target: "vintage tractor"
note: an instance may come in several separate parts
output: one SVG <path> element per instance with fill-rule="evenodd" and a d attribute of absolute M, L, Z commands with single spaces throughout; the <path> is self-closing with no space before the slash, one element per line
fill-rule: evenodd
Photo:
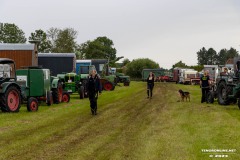
<path fill-rule="evenodd" d="M 124 86 L 129 86 L 130 84 L 130 76 L 125 75 L 122 73 L 118 73 L 117 71 L 116 75 L 117 83 L 123 83 Z"/>
<path fill-rule="evenodd" d="M 90 72 L 92 69 L 96 69 L 94 65 L 90 65 L 88 66 L 79 66 L 79 72 L 78 74 L 74 73 L 58 74 L 57 77 L 62 81 L 63 85 L 63 89 L 69 93 L 74 93 L 78 92 L 80 99 L 82 99 L 86 97 L 88 97 L 87 88 L 86 89 L 87 84 L 87 80 Z M 102 78 L 100 76 L 100 80 L 104 90 L 113 90 L 115 86 L 110 80 L 112 79 L 108 77 Z M 108 78 L 110 79 L 107 79 Z"/>
<path fill-rule="evenodd" d="M 212 85 L 211 88 L 211 90 L 208 95 L 208 100 L 206 100 L 210 103 L 213 103 L 215 98 L 217 98 L 219 104 L 222 105 L 227 105 L 231 103 L 237 103 L 238 100 L 238 106 L 240 109 L 240 99 L 239 101 L 240 95 L 240 78 L 238 74 L 234 74 L 234 72 L 227 73 L 221 72 L 220 72 L 215 81 Z M 222 70 L 221 68 L 217 70 Z"/>
<path fill-rule="evenodd" d="M 20 108 L 21 102 L 21 90 L 20 86 L 16 83 L 15 64 L 13 60 L 5 58 L 0 58 L 0 107 L 3 112 L 18 112 Z"/>
<path fill-rule="evenodd" d="M 51 105 L 54 103 L 59 103 L 63 101 L 65 102 L 69 102 L 70 98 L 70 97 L 67 93 L 63 92 L 62 85 L 59 79 L 59 78 L 50 76 L 50 70 L 48 69 L 44 69 L 37 67 L 28 67 L 26 68 L 17 70 L 16 72 L 17 78 L 17 83 L 21 88 L 21 93 L 22 101 L 27 103 L 27 110 L 30 111 L 37 111 L 38 109 L 38 102 L 41 101 L 46 101 L 47 105 Z"/>

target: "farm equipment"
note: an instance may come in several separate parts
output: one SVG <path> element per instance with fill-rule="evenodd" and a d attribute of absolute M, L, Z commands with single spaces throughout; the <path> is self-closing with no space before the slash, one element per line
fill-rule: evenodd
<path fill-rule="evenodd" d="M 27 110 L 30 111 L 37 111 L 38 109 L 38 102 L 41 101 L 46 101 L 47 105 L 52 105 L 53 103 L 68 102 L 69 102 L 70 98 L 68 94 L 68 93 L 62 91 L 62 85 L 60 81 L 57 77 L 50 76 L 50 70 L 48 69 L 44 69 L 37 67 L 28 67 L 26 68 L 17 70 L 16 72 L 17 78 L 17 83 L 21 88 L 21 93 L 22 101 L 27 103 Z"/>
<path fill-rule="evenodd" d="M 116 83 L 123 83 L 124 86 L 129 86 L 130 84 L 130 76 L 125 75 L 122 73 L 120 73 L 116 72 Z"/>
<path fill-rule="evenodd" d="M 63 89 L 69 93 L 73 93 L 78 92 L 80 99 L 82 99 L 86 97 L 88 97 L 87 88 L 86 88 L 88 76 L 91 70 L 95 69 L 95 67 L 94 65 L 90 65 L 88 66 L 79 66 L 79 72 L 78 74 L 74 73 L 58 74 L 57 77 L 61 79 L 61 81 L 63 84 Z M 103 78 L 100 78 L 101 83 L 104 90 L 114 90 L 115 86 L 111 81 L 114 81 L 112 77 L 111 76 L 107 76 Z"/>
<path fill-rule="evenodd" d="M 221 72 L 216 79 L 216 83 L 213 83 L 212 87 L 211 85 L 211 90 L 208 95 L 208 101 L 209 103 L 213 103 L 214 102 L 214 98 L 217 98 L 220 105 L 227 105 L 231 103 L 237 103 L 238 100 L 238 106 L 240 110 L 240 99 L 239 101 L 240 95 L 240 79 L 239 74 L 233 74 L 235 73 L 231 72 L 231 70 L 229 67 L 230 72 L 229 73 Z M 217 70 L 218 73 L 218 70 L 222 70 L 222 68 L 221 68 Z"/>
<path fill-rule="evenodd" d="M 3 112 L 18 112 L 20 108 L 21 100 L 21 90 L 20 86 L 16 83 L 16 81 L 15 64 L 13 60 L 5 58 L 0 58 L 0 107 Z"/>

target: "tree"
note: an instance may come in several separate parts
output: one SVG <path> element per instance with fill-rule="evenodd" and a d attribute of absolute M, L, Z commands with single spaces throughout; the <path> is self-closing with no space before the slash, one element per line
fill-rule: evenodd
<path fill-rule="evenodd" d="M 220 65 L 224 65 L 227 59 L 226 55 L 227 57 L 227 49 L 221 49 L 219 53 L 218 52 L 217 64 Z"/>
<path fill-rule="evenodd" d="M 14 24 L 6 23 L 2 23 L 0 26 L 0 43 L 24 43 L 26 42 L 25 33 L 17 26 L 13 23 Z"/>
<path fill-rule="evenodd" d="M 50 28 L 47 32 L 47 36 L 51 43 L 52 48 L 56 48 L 56 44 L 55 43 L 57 39 L 58 35 L 60 31 L 60 29 L 52 27 L 53 28 Z"/>
<path fill-rule="evenodd" d="M 30 34 L 32 35 L 29 38 L 29 40 L 39 40 L 40 42 L 40 44 L 38 46 L 38 52 L 46 53 L 51 52 L 52 47 L 51 45 L 51 41 L 47 39 L 47 35 L 43 30 L 39 29 L 40 30 L 35 30 L 35 32 Z"/>
<path fill-rule="evenodd" d="M 208 62 L 207 55 L 207 50 L 203 47 L 204 48 L 200 49 L 201 50 L 197 52 L 198 65 L 202 65 L 206 64 L 207 60 Z"/>
<path fill-rule="evenodd" d="M 237 50 L 231 47 L 230 50 L 227 51 L 226 59 L 225 62 L 230 58 L 233 58 L 238 56 L 239 55 Z M 224 64 L 225 64 L 226 63 L 224 63 Z"/>
<path fill-rule="evenodd" d="M 185 68 L 189 68 L 186 64 L 181 61 L 180 61 L 176 63 L 172 66 L 173 70 L 175 67 Z"/>
<path fill-rule="evenodd" d="M 128 63 L 126 67 L 127 67 L 126 74 L 134 78 L 141 78 L 142 70 L 145 69 L 149 68 L 150 69 L 155 69 L 159 68 L 159 64 L 148 58 L 140 58 L 138 59 L 134 59 L 132 62 Z"/>
<path fill-rule="evenodd" d="M 77 31 L 76 31 L 72 28 L 67 28 L 62 30 L 55 28 L 49 28 L 51 29 L 47 31 L 48 35 L 48 36 L 51 40 L 52 46 L 52 52 L 61 53 L 70 53 L 75 52 L 77 45 L 75 41 L 75 40 L 77 37 Z"/>
<path fill-rule="evenodd" d="M 122 63 L 124 65 L 122 66 L 126 66 L 129 62 L 130 64 L 130 60 L 127 58 L 125 58 Z"/>
<path fill-rule="evenodd" d="M 217 53 L 213 48 L 209 48 L 207 52 L 207 62 L 206 60 L 205 64 L 214 65 L 217 63 Z"/>
<path fill-rule="evenodd" d="M 120 57 L 116 57 L 116 52 L 117 52 L 115 48 L 113 47 L 114 45 L 113 41 L 106 37 L 98 37 L 92 41 L 90 41 L 90 40 L 80 45 L 80 51 L 81 55 L 87 59 L 109 59 L 110 62 L 112 62 L 119 58 Z"/>

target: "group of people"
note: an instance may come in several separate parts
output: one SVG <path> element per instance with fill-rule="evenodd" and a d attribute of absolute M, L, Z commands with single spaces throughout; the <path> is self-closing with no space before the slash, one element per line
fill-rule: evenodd
<path fill-rule="evenodd" d="M 99 95 L 101 95 L 102 88 L 99 75 L 97 73 L 95 69 L 91 70 L 89 75 L 87 84 L 87 88 L 90 104 L 91 111 L 92 115 L 97 115 L 97 100 Z M 210 79 L 208 73 L 208 71 L 205 71 L 203 75 L 200 79 L 200 85 L 202 93 L 201 103 L 207 102 L 207 97 L 210 87 Z M 155 77 L 153 73 L 151 71 L 147 79 L 147 97 L 148 99 L 152 99 L 153 93 L 154 83 Z"/>
<path fill-rule="evenodd" d="M 95 69 L 91 70 L 89 75 L 88 78 L 86 90 L 87 89 L 90 105 L 92 115 L 97 115 L 97 100 L 99 95 L 101 95 L 102 90 L 101 81 L 100 83 L 100 78 Z M 147 93 L 148 97 L 147 98 L 151 99 L 153 95 L 154 82 L 155 78 L 153 73 L 151 71 L 147 79 Z"/>

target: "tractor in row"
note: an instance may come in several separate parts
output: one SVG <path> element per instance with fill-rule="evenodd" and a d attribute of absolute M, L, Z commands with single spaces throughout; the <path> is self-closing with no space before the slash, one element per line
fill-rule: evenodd
<path fill-rule="evenodd" d="M 0 58 L 0 107 L 3 112 L 18 112 L 22 103 L 27 103 L 27 111 L 37 111 L 38 107 L 39 101 L 46 101 L 47 105 L 51 105 L 54 103 L 69 102 L 70 98 L 69 94 L 67 92 L 63 92 L 62 87 L 60 80 L 56 77 L 50 76 L 50 69 L 44 69 L 36 67 L 28 67 L 21 69 L 15 70 L 15 64 L 13 60 L 5 58 Z"/>
<path fill-rule="evenodd" d="M 212 103 L 214 102 L 214 99 L 218 99 L 217 100 L 220 105 L 229 105 L 230 103 L 234 103 L 234 104 L 238 102 L 238 106 L 240 110 L 240 99 L 239 101 L 240 95 L 240 75 L 238 71 L 232 67 L 227 68 L 228 72 L 224 72 L 225 66 L 219 66 L 219 68 L 215 70 L 218 76 L 215 77 L 215 80 L 213 80 L 211 85 L 211 89 L 207 96 L 207 102 Z M 239 65 L 238 68 L 240 67 Z"/>
<path fill-rule="evenodd" d="M 78 92 L 80 99 L 82 99 L 86 97 L 88 97 L 87 88 L 86 89 L 87 81 L 88 77 L 91 70 L 95 69 L 95 66 L 93 65 L 89 65 L 91 66 L 79 66 L 79 72 L 78 74 L 71 72 L 72 73 L 58 74 L 57 76 L 61 81 L 63 85 L 63 89 L 69 93 L 74 93 Z M 115 86 L 115 80 L 114 78 L 110 76 L 109 77 L 105 76 L 107 77 L 100 77 L 100 79 L 103 89 L 108 91 L 113 90 L 114 90 Z"/>

